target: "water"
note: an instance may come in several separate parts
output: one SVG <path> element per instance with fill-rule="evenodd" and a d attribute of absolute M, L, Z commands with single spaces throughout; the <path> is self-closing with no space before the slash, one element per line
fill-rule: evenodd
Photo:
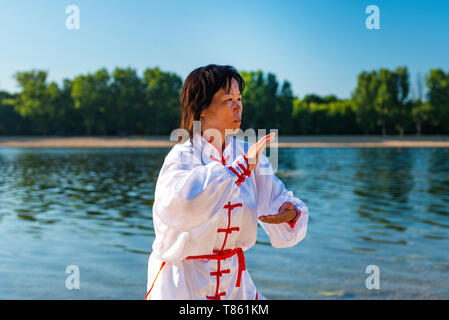
<path fill-rule="evenodd" d="M 279 176 L 288 188 L 308 205 L 311 215 L 307 237 L 294 248 L 276 249 L 270 246 L 268 238 L 260 227 L 257 244 L 246 253 L 246 264 L 258 289 L 270 299 L 449 299 L 449 154 L 448 149 L 344 149 L 279 149 Z M 154 199 L 154 188 L 158 173 L 168 149 L 0 149 L 0 299 L 143 299 L 146 293 L 147 262 L 154 236 L 151 210 Z M 80 270 L 80 290 L 66 290 L 66 268 L 76 264 Z M 369 275 L 365 271 L 368 265 L 376 265 L 380 272 L 380 289 L 367 290 L 364 282 Z"/>

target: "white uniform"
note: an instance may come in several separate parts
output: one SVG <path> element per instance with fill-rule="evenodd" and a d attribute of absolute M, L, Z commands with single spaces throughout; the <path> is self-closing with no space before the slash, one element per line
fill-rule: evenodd
<path fill-rule="evenodd" d="M 166 157 L 157 181 L 153 209 L 153 219 L 156 236 L 148 264 L 147 299 L 267 299 L 256 288 L 245 266 L 244 253 L 256 243 L 258 221 L 269 236 L 272 246 L 278 248 L 294 246 L 305 237 L 307 229 L 308 209 L 304 203 L 293 195 L 273 173 L 270 162 L 266 156 L 262 156 L 255 170 L 249 171 L 245 155 L 251 145 L 233 136 L 226 136 L 226 146 L 222 154 L 213 144 L 200 134 L 194 134 L 192 141 L 175 145 Z M 301 213 L 293 223 L 269 224 L 259 221 L 258 216 L 278 213 L 279 208 L 287 202 L 292 202 Z"/>

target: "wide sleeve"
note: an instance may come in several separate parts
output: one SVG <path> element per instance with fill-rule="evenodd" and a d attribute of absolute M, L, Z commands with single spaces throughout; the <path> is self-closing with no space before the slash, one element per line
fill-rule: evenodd
<path fill-rule="evenodd" d="M 153 215 L 167 226 L 175 229 L 184 231 L 189 230 L 217 218 L 223 207 L 230 197 L 237 196 L 240 192 L 240 183 L 247 177 L 242 173 L 240 165 L 246 161 L 242 154 L 232 163 L 226 166 L 218 162 L 213 161 L 204 165 L 194 165 L 185 162 L 178 159 L 166 158 L 158 177 L 155 193 L 155 201 L 153 207 Z"/>
<path fill-rule="evenodd" d="M 281 248 L 294 246 L 304 238 L 307 232 L 307 226 L 309 214 L 308 208 L 302 200 L 294 196 L 292 192 L 287 190 L 284 184 L 273 172 L 271 164 L 267 157 L 262 155 L 258 165 L 255 170 L 256 187 L 257 193 L 257 216 L 266 215 L 277 214 L 280 208 L 288 202 L 292 203 L 299 214 L 294 222 L 290 223 L 288 222 L 277 224 L 270 224 L 257 220 L 269 237 L 273 247 Z"/>

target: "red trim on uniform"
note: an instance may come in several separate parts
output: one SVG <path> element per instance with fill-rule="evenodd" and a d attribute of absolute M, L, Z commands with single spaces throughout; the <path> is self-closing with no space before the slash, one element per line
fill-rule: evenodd
<path fill-rule="evenodd" d="M 151 291 L 160 273 L 166 264 L 166 263 L 167 262 L 163 261 L 159 270 L 149 290 L 145 297 L 145 300 L 147 300 L 147 298 Z"/>
<path fill-rule="evenodd" d="M 243 172 L 243 176 L 244 174 L 247 178 L 248 177 L 251 175 L 251 171 L 243 166 L 242 164 L 238 162 L 239 163 L 237 163 L 240 168 L 241 168 Z"/>
<path fill-rule="evenodd" d="M 207 299 L 212 300 L 221 300 L 221 296 L 225 296 L 227 292 L 219 292 L 220 278 L 224 273 L 230 273 L 230 269 L 221 269 L 221 261 L 229 258 L 237 254 L 238 258 L 238 264 L 239 264 L 237 281 L 236 283 L 236 287 L 240 287 L 241 281 L 241 276 L 243 271 L 246 270 L 245 260 L 244 256 L 243 249 L 239 247 L 234 249 L 224 249 L 227 240 L 228 234 L 232 233 L 232 231 L 239 231 L 239 227 L 231 227 L 231 212 L 234 208 L 239 207 L 243 207 L 243 203 L 239 203 L 231 204 L 229 200 L 228 203 L 222 208 L 228 209 L 228 224 L 227 228 L 223 228 L 217 229 L 217 232 L 225 232 L 225 238 L 223 242 L 222 248 L 219 250 L 213 250 L 213 254 L 208 255 L 190 256 L 186 257 L 186 259 L 210 259 L 217 260 L 217 270 L 213 272 L 210 272 L 210 275 L 216 277 L 216 286 L 215 295 L 211 296 L 206 296 Z"/>
<path fill-rule="evenodd" d="M 211 272 L 210 275 L 215 276 L 221 277 L 222 274 L 226 273 L 230 273 L 230 269 L 223 269 L 215 272 Z"/>
<path fill-rule="evenodd" d="M 219 261 L 228 259 L 236 254 L 237 254 L 238 258 L 239 265 L 237 283 L 236 282 L 236 287 L 240 287 L 241 279 L 242 272 L 247 269 L 246 268 L 244 254 L 243 249 L 239 247 L 238 247 L 234 249 L 227 249 L 222 251 L 218 250 L 214 250 L 214 254 L 207 255 L 191 256 L 186 257 L 186 259 L 210 259 Z"/>
<path fill-rule="evenodd" d="M 256 295 L 255 300 L 258 300 L 258 291 L 256 291 Z"/>
<path fill-rule="evenodd" d="M 249 165 L 248 160 L 245 154 L 242 154 L 243 157 L 246 163 L 246 168 L 241 164 L 238 161 L 236 167 L 229 166 L 228 168 L 238 177 L 236 183 L 239 187 L 245 180 L 245 179 L 251 175 L 251 171 L 249 169 Z M 226 158 L 223 157 L 224 152 L 230 143 L 232 139 L 230 138 L 224 148 L 222 153 L 209 139 L 208 139 L 204 137 L 202 133 L 201 132 L 201 137 L 215 148 L 219 154 L 221 158 L 221 160 L 217 159 L 213 155 L 209 155 L 210 159 L 217 162 L 221 163 L 222 165 L 226 165 L 230 157 L 230 155 L 226 156 Z M 242 171 L 240 174 L 236 169 L 238 169 Z"/>
<path fill-rule="evenodd" d="M 224 159 L 223 154 L 225 150 L 228 146 L 230 144 L 231 138 L 228 139 L 228 142 L 223 149 L 223 152 L 220 151 L 210 140 L 203 136 L 202 132 L 201 134 L 202 139 L 203 138 L 215 148 L 218 152 L 220 154 L 221 160 L 219 160 L 215 158 L 210 155 L 210 158 L 215 161 L 222 163 L 224 165 L 226 165 L 227 160 L 228 160 L 230 155 L 229 155 L 225 158 Z"/>
<path fill-rule="evenodd" d="M 229 166 L 229 169 L 238 177 L 238 181 L 237 179 L 236 184 L 238 184 L 240 187 L 241 181 L 240 183 L 241 178 L 240 174 L 231 166 Z"/>
<path fill-rule="evenodd" d="M 239 227 L 233 227 L 231 228 L 221 229 L 217 229 L 217 232 L 222 232 L 231 233 L 233 231 L 239 231 Z"/>
<path fill-rule="evenodd" d="M 228 167 L 238 178 L 236 182 L 237 185 L 239 186 L 244 182 L 246 178 L 251 176 L 251 170 L 247 169 L 249 168 L 248 162 L 244 154 L 243 157 L 244 157 L 247 167 L 246 165 L 246 169 L 244 165 L 243 165 L 238 161 L 237 160 L 237 165 L 235 168 L 231 166 Z M 238 172 L 236 169 L 236 168 L 240 170 L 242 172 Z"/>
<path fill-rule="evenodd" d="M 232 210 L 233 209 L 237 207 L 242 207 L 243 205 L 244 204 L 240 203 L 231 204 L 229 200 L 227 205 L 226 203 L 226 205 L 223 208 Z"/>
<path fill-rule="evenodd" d="M 206 294 L 206 298 L 210 300 L 221 300 L 221 298 L 219 297 L 227 295 L 226 294 L 226 292 L 222 292 L 220 293 L 219 293 L 213 296 L 207 296 Z"/>
<path fill-rule="evenodd" d="M 216 284 L 217 282 L 215 294 L 214 296 L 206 296 L 207 299 L 216 300 L 220 300 L 220 296 L 222 296 L 226 295 L 226 292 L 217 292 L 219 291 L 219 287 L 220 279 L 222 272 L 220 269 L 220 265 L 221 261 L 219 259 L 217 262 L 217 272 L 212 272 L 209 274 L 217 276 L 216 277 Z"/>
<path fill-rule="evenodd" d="M 226 244 L 227 238 L 229 233 L 230 233 L 233 231 L 239 231 L 239 227 L 230 227 L 231 219 L 231 212 L 234 208 L 238 207 L 242 207 L 243 205 L 244 204 L 240 203 L 231 204 L 229 200 L 228 202 L 229 203 L 222 208 L 228 209 L 228 225 L 226 229 L 218 229 L 217 232 L 225 232 L 225 238 L 222 246 L 221 251 L 223 251 Z"/>
<path fill-rule="evenodd" d="M 210 159 L 211 159 L 218 162 L 223 164 L 222 161 L 219 160 L 211 155 L 210 154 Z"/>

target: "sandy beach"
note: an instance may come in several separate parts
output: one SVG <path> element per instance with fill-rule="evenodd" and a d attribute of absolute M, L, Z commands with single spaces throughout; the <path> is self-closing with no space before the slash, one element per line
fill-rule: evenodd
<path fill-rule="evenodd" d="M 284 148 L 449 148 L 449 136 L 344 136 L 281 136 L 278 140 L 277 147 Z M 0 136 L 0 148 L 169 148 L 177 142 L 170 141 L 168 136 L 153 136 L 141 137 L 137 136 L 123 137 L 60 137 L 38 136 Z M 272 147 L 277 145 L 273 142 Z"/>

